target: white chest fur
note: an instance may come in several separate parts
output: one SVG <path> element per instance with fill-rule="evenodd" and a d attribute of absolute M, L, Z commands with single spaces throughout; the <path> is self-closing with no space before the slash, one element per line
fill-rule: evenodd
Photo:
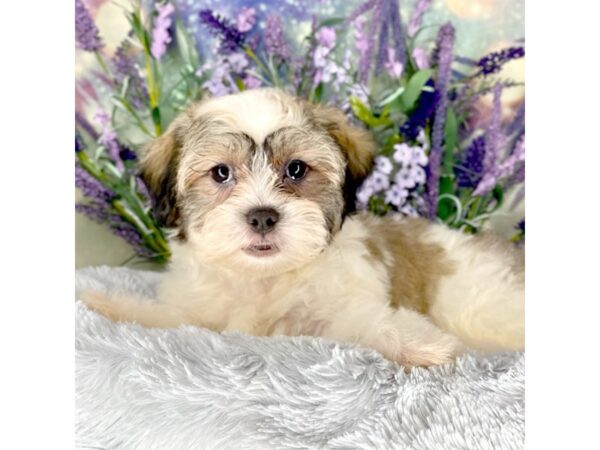
<path fill-rule="evenodd" d="M 255 279 L 244 274 L 224 273 L 199 264 L 187 245 L 176 246 L 171 270 L 158 292 L 161 301 L 174 304 L 194 315 L 198 324 L 217 330 L 236 330 L 261 335 L 283 334 L 294 335 L 304 334 L 321 335 L 337 312 L 351 308 L 360 311 L 360 304 L 375 302 L 383 305 L 389 303 L 389 280 L 388 273 L 383 263 L 372 258 L 365 243 L 368 232 L 366 225 L 357 219 L 348 219 L 329 247 L 314 261 L 302 269 L 271 277 Z"/>

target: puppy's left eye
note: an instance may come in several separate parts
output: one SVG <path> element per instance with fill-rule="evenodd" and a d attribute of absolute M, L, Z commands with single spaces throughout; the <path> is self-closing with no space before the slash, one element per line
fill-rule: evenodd
<path fill-rule="evenodd" d="M 306 175 L 308 167 L 303 161 L 297 160 L 292 160 L 288 165 L 286 169 L 286 176 L 293 180 L 298 180 L 302 178 Z"/>

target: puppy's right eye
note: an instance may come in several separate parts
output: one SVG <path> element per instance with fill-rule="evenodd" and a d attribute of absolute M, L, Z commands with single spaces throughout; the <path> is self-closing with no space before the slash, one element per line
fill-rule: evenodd
<path fill-rule="evenodd" d="M 212 177 L 216 182 L 221 183 L 225 183 L 231 180 L 232 176 L 231 170 L 227 165 L 223 164 L 219 164 L 211 169 L 211 173 Z"/>

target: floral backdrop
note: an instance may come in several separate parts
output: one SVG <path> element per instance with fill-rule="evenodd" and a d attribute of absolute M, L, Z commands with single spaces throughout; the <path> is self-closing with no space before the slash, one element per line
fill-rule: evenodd
<path fill-rule="evenodd" d="M 78 220 L 91 219 L 127 243 L 133 261 L 151 261 L 161 264 L 169 261 L 168 233 L 152 215 L 152 197 L 137 174 L 136 165 L 143 144 L 164 132 L 173 117 L 192 101 L 208 96 L 219 96 L 263 86 L 276 86 L 312 101 L 338 105 L 353 122 L 370 129 L 379 147 L 374 170 L 357 191 L 356 206 L 380 214 L 403 214 L 443 222 L 466 233 L 478 233 L 503 217 L 513 221 L 505 235 L 520 246 L 525 238 L 523 210 L 525 165 L 524 38 L 523 0 L 405 0 L 313 1 L 189 0 L 149 1 L 75 0 L 76 58 L 75 170 Z M 78 247 L 97 241 L 97 229 L 79 227 Z"/>

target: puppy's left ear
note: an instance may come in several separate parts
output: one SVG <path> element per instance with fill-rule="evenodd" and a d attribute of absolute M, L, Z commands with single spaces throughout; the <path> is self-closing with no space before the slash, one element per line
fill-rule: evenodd
<path fill-rule="evenodd" d="M 371 172 L 375 151 L 375 143 L 367 130 L 359 128 L 351 124 L 341 110 L 333 107 L 317 104 L 309 104 L 309 110 L 314 120 L 330 135 L 340 148 L 347 161 L 346 177 L 344 188 L 344 193 L 346 205 L 346 213 L 354 211 L 356 191 L 364 179 Z"/>

